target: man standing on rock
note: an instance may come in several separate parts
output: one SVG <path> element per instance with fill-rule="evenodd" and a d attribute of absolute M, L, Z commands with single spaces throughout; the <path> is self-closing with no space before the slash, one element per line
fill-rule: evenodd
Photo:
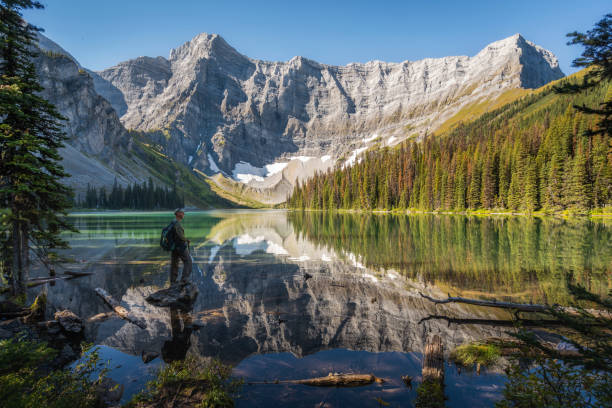
<path fill-rule="evenodd" d="M 174 211 L 176 219 L 174 225 L 174 241 L 175 247 L 171 254 L 170 284 L 175 283 L 178 277 L 178 272 L 179 258 L 183 263 L 183 270 L 181 279 L 181 283 L 187 283 L 192 271 L 192 259 L 188 249 L 190 241 L 186 239 L 183 227 L 181 222 L 184 217 L 184 210 L 180 208 Z"/>

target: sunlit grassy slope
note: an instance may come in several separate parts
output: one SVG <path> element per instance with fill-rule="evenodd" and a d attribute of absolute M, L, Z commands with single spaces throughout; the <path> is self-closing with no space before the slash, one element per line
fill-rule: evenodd
<path fill-rule="evenodd" d="M 454 128 L 461 123 L 469 122 L 476 119 L 485 113 L 490 112 L 525 96 L 539 93 L 550 90 L 550 88 L 568 79 L 575 80 L 583 79 L 588 69 L 584 69 L 569 76 L 555 81 L 536 89 L 512 89 L 508 90 L 495 99 L 480 100 L 467 105 L 437 128 L 435 134 L 440 135 L 445 133 Z"/>
<path fill-rule="evenodd" d="M 145 163 L 150 174 L 157 179 L 165 183 L 171 187 L 176 183 L 180 195 L 184 196 L 186 205 L 195 206 L 202 209 L 219 208 L 233 208 L 241 205 L 222 197 L 212 190 L 207 180 L 205 175 L 199 175 L 187 167 L 171 159 L 161 152 L 159 148 L 152 144 L 147 142 L 146 138 L 141 135 L 134 135 L 136 142 L 133 152 Z"/>

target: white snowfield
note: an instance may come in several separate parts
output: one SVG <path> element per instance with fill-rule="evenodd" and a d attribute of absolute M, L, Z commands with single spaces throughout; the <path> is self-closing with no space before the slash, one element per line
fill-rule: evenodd
<path fill-rule="evenodd" d="M 351 166 L 354 165 L 358 156 L 368 148 L 366 147 L 355 149 L 343 165 L 343 167 Z"/>
<path fill-rule="evenodd" d="M 262 182 L 267 178 L 281 172 L 286 169 L 289 164 L 298 161 L 302 163 L 306 163 L 318 158 L 311 156 L 294 156 L 289 158 L 289 161 L 274 162 L 261 167 L 257 167 L 245 161 L 241 161 L 235 165 L 232 171 L 232 178 L 237 181 L 247 184 L 251 183 L 253 181 L 258 182 Z M 215 164 L 211 157 L 209 157 L 210 169 L 215 172 L 220 172 L 219 168 Z M 333 159 L 331 155 L 325 155 L 319 158 L 321 163 L 325 163 Z"/>
<path fill-rule="evenodd" d="M 209 152 L 207 155 L 210 170 L 216 173 L 222 172 L 221 171 L 214 160 L 210 154 Z"/>
<path fill-rule="evenodd" d="M 236 237 L 233 245 L 237 254 L 244 256 L 249 255 L 257 250 L 262 250 L 269 254 L 280 255 L 288 255 L 287 250 L 280 245 L 271 241 L 260 235 L 254 237 L 247 233 Z"/>
<path fill-rule="evenodd" d="M 259 181 L 263 181 L 265 176 L 267 175 L 267 170 L 264 168 L 259 168 L 254 166 L 247 162 L 242 161 L 236 164 L 232 172 L 233 178 L 238 181 L 242 182 L 246 184 L 253 180 Z"/>
<path fill-rule="evenodd" d="M 379 135 L 376 133 L 374 133 L 371 137 L 367 138 L 364 138 L 363 141 L 364 143 L 368 143 L 375 140 L 379 138 Z"/>

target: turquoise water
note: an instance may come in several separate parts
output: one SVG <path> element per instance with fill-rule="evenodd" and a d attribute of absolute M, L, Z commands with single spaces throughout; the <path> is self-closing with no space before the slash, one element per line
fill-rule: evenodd
<path fill-rule="evenodd" d="M 346 389 L 318 389 L 294 385 L 245 385 L 238 406 L 290 405 L 295 406 L 378 406 L 377 397 L 395 406 L 410 406 L 417 392 L 405 386 L 399 377 L 410 374 L 418 384 L 424 343 L 433 334 L 442 336 L 446 352 L 465 342 L 506 335 L 511 328 L 472 323 L 452 324 L 436 319 L 422 320 L 434 315 L 467 319 L 509 319 L 505 313 L 452 304 L 435 307 L 419 294 L 445 298 L 447 293 L 482 298 L 564 303 L 570 299 L 563 284 L 568 273 L 592 290 L 604 293 L 612 287 L 612 224 L 608 221 L 418 215 L 414 216 L 302 213 L 278 211 L 214 211 L 187 213 L 184 223 L 195 265 L 192 280 L 200 292 L 191 311 L 184 312 L 151 306 L 145 299 L 149 294 L 168 286 L 169 254 L 159 248 L 160 230 L 172 220 L 172 213 L 81 213 L 70 216 L 81 233 L 65 235 L 72 248 L 63 254 L 73 260 L 65 269 L 92 272 L 88 277 L 59 281 L 47 287 L 50 309 L 68 308 L 86 320 L 86 340 L 100 346 L 102 357 L 111 361 L 111 376 L 125 385 L 124 402 L 137 392 L 160 364 L 189 355 L 202 359 L 219 358 L 235 367 L 234 372 L 247 382 L 321 377 L 331 372 L 372 373 L 387 380 L 386 384 Z M 492 406 L 503 386 L 503 375 L 498 367 L 477 375 L 446 363 L 446 391 L 450 407 Z M 102 287 L 146 324 L 146 330 L 115 317 L 90 321 L 90 317 L 110 311 L 93 290 Z M 159 353 L 159 357 L 147 365 L 140 359 L 143 352 Z"/>

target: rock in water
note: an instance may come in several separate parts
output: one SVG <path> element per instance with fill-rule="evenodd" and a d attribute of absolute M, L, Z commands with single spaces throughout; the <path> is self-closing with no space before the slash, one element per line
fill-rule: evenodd
<path fill-rule="evenodd" d="M 117 382 L 106 376 L 97 386 L 96 393 L 101 401 L 106 405 L 103 406 L 116 406 L 119 401 L 120 401 L 124 391 L 124 385 Z"/>
<path fill-rule="evenodd" d="M 82 321 L 78 316 L 69 310 L 63 310 L 55 313 L 54 317 L 58 322 L 62 328 L 64 330 L 69 333 L 79 333 L 83 330 L 83 326 Z"/>
<path fill-rule="evenodd" d="M 147 364 L 159 356 L 159 353 L 154 351 L 143 351 L 141 356 L 144 363 Z"/>
<path fill-rule="evenodd" d="M 146 299 L 150 304 L 161 307 L 174 307 L 182 309 L 190 309 L 192 306 L 198 294 L 198 291 L 196 287 L 190 283 L 182 284 L 172 284 L 169 288 L 158 291 L 148 296 Z"/>

